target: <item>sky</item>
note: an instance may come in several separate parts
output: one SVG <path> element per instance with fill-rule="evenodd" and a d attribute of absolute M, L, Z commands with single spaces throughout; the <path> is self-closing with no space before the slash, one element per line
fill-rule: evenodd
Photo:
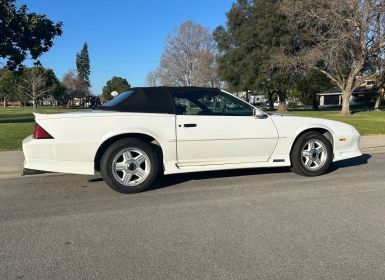
<path fill-rule="evenodd" d="M 76 69 L 75 60 L 76 53 L 81 50 L 83 43 L 87 42 L 90 56 L 92 92 L 97 95 L 101 94 L 102 89 L 106 82 L 113 76 L 120 76 L 127 79 L 131 86 L 144 86 L 146 74 L 151 70 L 156 69 L 159 63 L 166 36 L 185 20 L 189 20 L 204 25 L 212 30 L 217 26 L 226 22 L 226 14 L 235 0 L 99 0 L 18 0 L 18 5 L 26 3 L 30 12 L 47 14 L 50 19 L 63 22 L 63 36 L 55 38 L 53 47 L 39 59 L 44 66 L 53 69 L 60 80 L 69 69 Z"/>

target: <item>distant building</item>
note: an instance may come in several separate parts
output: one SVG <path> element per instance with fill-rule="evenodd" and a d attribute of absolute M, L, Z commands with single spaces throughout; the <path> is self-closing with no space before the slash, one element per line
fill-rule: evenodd
<path fill-rule="evenodd" d="M 350 98 L 350 105 L 362 105 L 367 104 L 372 102 L 374 96 L 376 95 L 377 89 L 375 85 L 375 81 L 368 79 L 359 87 L 354 90 Z M 318 94 L 319 96 L 319 106 L 342 106 L 342 90 L 338 88 L 334 88 L 327 91 Z"/>
<path fill-rule="evenodd" d="M 241 92 L 237 92 L 233 94 L 236 95 L 236 96 L 245 100 L 250 99 L 247 101 L 251 104 L 256 105 L 263 105 L 268 101 L 264 94 L 261 93 L 257 91 L 251 91 L 245 92 L 247 91 L 243 91 Z"/>
<path fill-rule="evenodd" d="M 49 96 L 51 97 L 46 97 L 42 98 L 39 102 L 40 106 L 57 106 L 59 105 L 59 101 L 54 98 L 55 97 Z"/>
<path fill-rule="evenodd" d="M 21 107 L 21 102 L 19 101 L 9 101 L 3 100 L 1 101 L 0 102 L 0 107 Z"/>
<path fill-rule="evenodd" d="M 263 95 L 255 95 L 251 94 L 249 99 L 249 103 L 253 104 L 254 105 L 263 105 L 268 101 L 266 97 Z"/>

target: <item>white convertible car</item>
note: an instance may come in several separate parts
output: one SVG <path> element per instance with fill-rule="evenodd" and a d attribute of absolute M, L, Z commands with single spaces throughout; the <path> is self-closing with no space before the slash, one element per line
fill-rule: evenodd
<path fill-rule="evenodd" d="M 35 133 L 23 141 L 23 149 L 25 157 L 24 168 L 47 171 L 91 175 L 100 170 L 102 177 L 109 186 L 118 192 L 129 193 L 143 191 L 153 183 L 159 173 L 168 174 L 203 171 L 247 168 L 291 166 L 296 173 L 307 176 L 321 175 L 327 171 L 331 162 L 360 156 L 359 143 L 360 136 L 356 129 L 345 123 L 321 119 L 267 114 L 226 92 L 217 89 L 188 87 L 184 88 L 168 87 L 154 87 L 150 88 L 134 88 L 122 93 L 97 110 L 56 114 L 35 114 Z"/>

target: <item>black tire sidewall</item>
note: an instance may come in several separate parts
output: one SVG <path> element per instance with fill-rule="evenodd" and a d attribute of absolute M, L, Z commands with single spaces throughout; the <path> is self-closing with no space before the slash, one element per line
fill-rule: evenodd
<path fill-rule="evenodd" d="M 150 145 L 143 141 L 135 138 L 128 138 L 126 139 L 122 139 L 115 142 L 105 151 L 101 160 L 100 169 L 101 174 L 105 182 L 113 189 L 121 193 L 134 193 L 141 192 L 149 188 L 154 181 L 158 173 L 159 165 L 158 158 L 156 153 Z M 150 160 L 151 166 L 150 173 L 146 180 L 136 186 L 126 186 L 119 183 L 114 177 L 112 171 L 112 161 L 116 154 L 123 150 L 128 148 L 137 148 L 141 150 L 146 153 Z"/>
<path fill-rule="evenodd" d="M 328 139 L 325 136 L 318 132 L 307 132 L 299 137 L 295 143 L 291 155 L 292 167 L 293 171 L 300 175 L 312 177 L 313 176 L 318 176 L 326 173 L 330 166 L 333 160 L 333 150 L 332 145 Z M 324 165 L 319 169 L 315 171 L 308 170 L 304 165 L 302 161 L 302 149 L 306 142 L 312 139 L 322 141 L 326 148 L 327 152 L 327 159 Z"/>

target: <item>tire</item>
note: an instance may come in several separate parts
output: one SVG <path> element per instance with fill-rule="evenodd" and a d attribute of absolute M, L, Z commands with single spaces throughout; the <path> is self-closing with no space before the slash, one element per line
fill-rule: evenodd
<path fill-rule="evenodd" d="M 159 168 L 159 163 L 157 155 L 150 145 L 136 138 L 127 138 L 115 142 L 106 150 L 101 159 L 100 170 L 102 176 L 107 185 L 117 192 L 124 193 L 135 193 L 144 191 L 149 188 L 156 178 Z"/>
<path fill-rule="evenodd" d="M 326 173 L 330 166 L 333 159 L 333 151 L 332 146 L 329 140 L 319 132 L 311 131 L 300 136 L 296 141 L 293 147 L 291 154 L 292 170 L 299 175 L 311 177 L 312 176 L 318 176 Z"/>

